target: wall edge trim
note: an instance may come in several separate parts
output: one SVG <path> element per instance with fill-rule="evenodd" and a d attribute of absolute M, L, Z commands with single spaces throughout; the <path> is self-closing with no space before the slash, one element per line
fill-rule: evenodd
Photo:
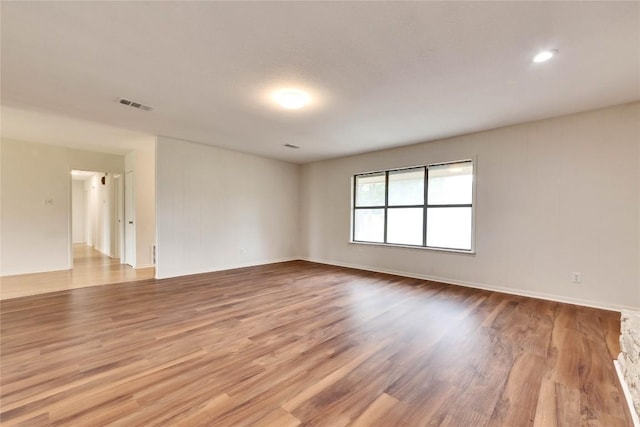
<path fill-rule="evenodd" d="M 630 411 L 634 427 L 640 427 L 640 419 L 634 408 L 632 399 L 630 391 L 627 383 L 622 373 L 622 369 L 618 360 L 614 360 L 613 362 L 617 376 L 621 385 L 629 411 Z"/>

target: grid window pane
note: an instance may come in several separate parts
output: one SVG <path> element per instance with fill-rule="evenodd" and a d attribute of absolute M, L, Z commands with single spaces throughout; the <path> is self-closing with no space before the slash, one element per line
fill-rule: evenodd
<path fill-rule="evenodd" d="M 470 159 L 453 163 L 385 171 L 354 176 L 353 241 L 360 242 L 383 243 L 471 251 L 473 238 L 473 208 L 474 164 Z"/>
<path fill-rule="evenodd" d="M 384 209 L 356 209 L 354 213 L 354 240 L 366 242 L 376 242 L 380 243 L 384 242 Z"/>
<path fill-rule="evenodd" d="M 385 205 L 385 172 L 381 173 L 361 176 L 356 176 L 356 184 L 355 205 L 359 207 L 374 206 L 381 206 Z"/>
<path fill-rule="evenodd" d="M 472 162 L 461 162 L 443 165 L 433 166 L 428 167 L 428 205 L 455 204 L 472 204 L 473 168 Z"/>
<path fill-rule="evenodd" d="M 420 205 L 424 203 L 424 178 L 425 168 L 421 168 L 409 169 L 389 172 L 389 190 L 388 197 L 390 206 L 407 205 Z"/>
<path fill-rule="evenodd" d="M 448 207 L 444 208 L 427 208 L 427 246 L 452 249 L 471 250 L 472 207 Z"/>
<path fill-rule="evenodd" d="M 387 214 L 388 218 L 387 227 L 387 243 L 414 245 L 423 245 L 423 208 L 389 208 Z"/>

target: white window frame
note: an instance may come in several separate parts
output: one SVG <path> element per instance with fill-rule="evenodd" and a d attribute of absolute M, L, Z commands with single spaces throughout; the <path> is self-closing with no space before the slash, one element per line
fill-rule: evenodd
<path fill-rule="evenodd" d="M 349 243 L 363 245 L 388 246 L 460 253 L 465 254 L 475 254 L 476 206 L 476 192 L 477 158 L 467 159 L 434 163 L 429 164 L 360 173 L 352 175 L 351 190 L 352 194 L 351 203 L 351 219 L 350 238 Z M 436 207 L 445 209 L 451 207 L 471 207 L 471 249 L 465 249 L 427 246 L 427 209 Z M 429 167 L 440 166 L 451 164 L 465 163 L 470 162 L 472 166 L 472 204 L 428 205 L 428 171 Z M 398 208 L 400 207 L 414 207 L 423 209 L 423 241 L 421 245 L 401 244 L 387 242 L 387 233 L 388 209 Z M 388 202 L 389 180 L 389 173 L 414 169 L 418 169 L 424 167 L 424 197 L 423 204 L 419 205 L 395 206 L 389 206 Z M 383 242 L 360 241 L 355 239 L 355 212 L 359 209 L 384 209 L 384 227 Z M 385 201 L 384 205 L 376 206 L 356 206 L 357 177 L 378 174 L 385 174 Z"/>

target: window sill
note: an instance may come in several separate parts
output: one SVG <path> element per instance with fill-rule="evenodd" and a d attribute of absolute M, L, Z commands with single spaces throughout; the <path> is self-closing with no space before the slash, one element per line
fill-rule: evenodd
<path fill-rule="evenodd" d="M 475 250 L 468 250 L 452 249 L 431 247 L 417 246 L 397 244 L 383 243 L 369 242 L 349 241 L 349 244 L 369 246 L 394 247 L 402 248 L 407 249 L 424 250 L 440 252 L 446 252 L 467 255 L 475 256 L 476 253 Z"/>

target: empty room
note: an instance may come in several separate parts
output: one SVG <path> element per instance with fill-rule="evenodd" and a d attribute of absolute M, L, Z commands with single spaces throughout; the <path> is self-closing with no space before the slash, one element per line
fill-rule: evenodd
<path fill-rule="evenodd" d="M 1 1 L 0 44 L 0 425 L 5 426 L 435 426 L 640 427 L 640 1 L 407 2 Z"/>

